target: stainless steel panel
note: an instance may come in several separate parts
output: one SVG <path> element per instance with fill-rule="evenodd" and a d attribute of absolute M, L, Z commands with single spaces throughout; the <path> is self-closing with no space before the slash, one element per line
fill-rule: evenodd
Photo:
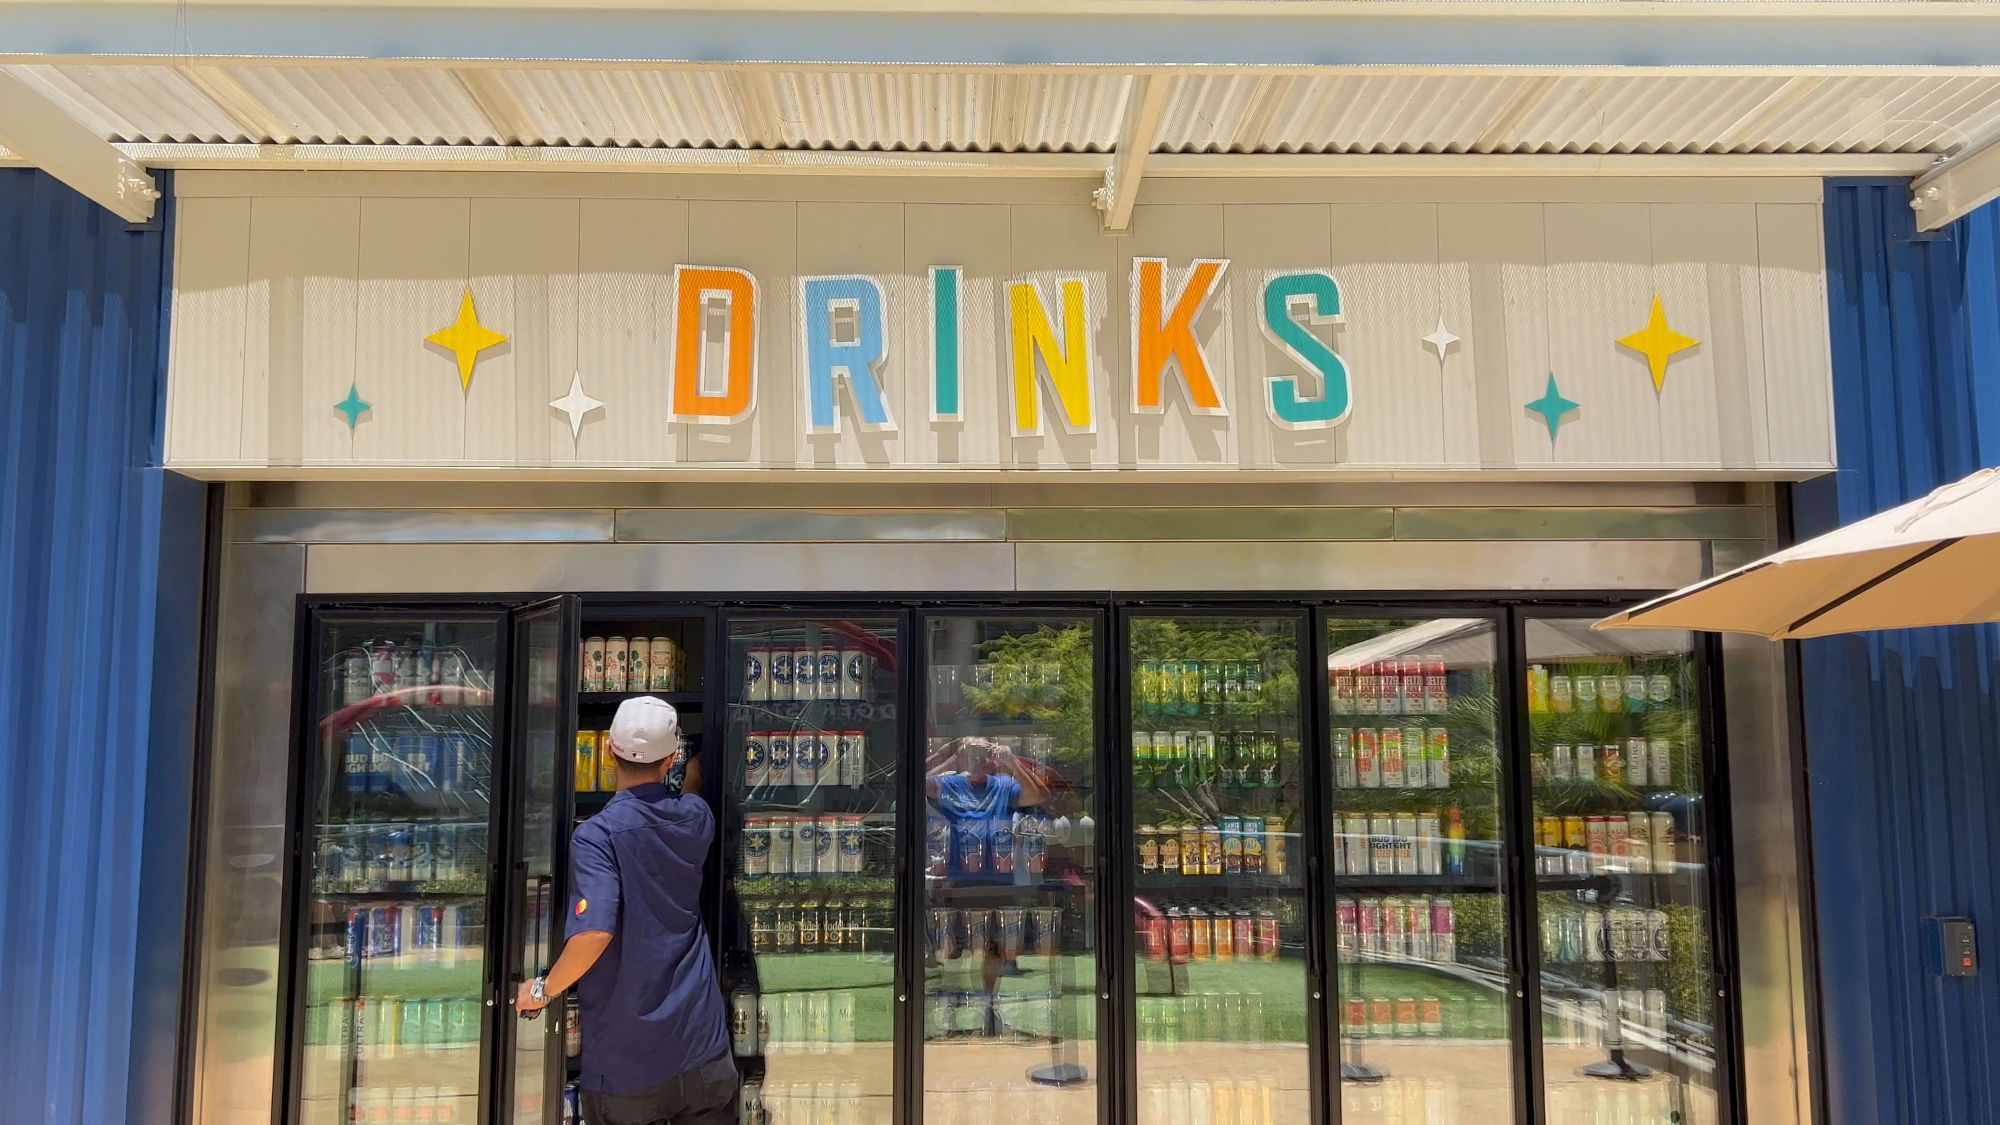
<path fill-rule="evenodd" d="M 1007 538 L 1016 541 L 1129 541 L 1349 540 L 1390 538 L 1395 525 L 1392 509 L 1374 507 L 1275 508 L 1232 506 L 1226 507 L 1079 508 L 1017 508 L 1006 511 Z"/>
<path fill-rule="evenodd" d="M 280 932 L 284 914 L 285 836 L 289 768 L 296 598 L 303 586 L 307 549 L 294 545 L 241 545 L 227 548 L 222 562 L 210 758 L 210 822 L 203 846 L 204 882 L 198 938 L 199 974 L 194 1121 L 205 1123 L 251 1123 L 271 1120 L 281 1013 Z"/>
<path fill-rule="evenodd" d="M 1803 764 L 1794 760 L 1786 721 L 1782 649 L 1761 639 L 1730 635 L 1723 642 L 1731 828 L 1735 869 L 1745 1102 L 1742 1119 L 1762 1125 L 1804 1125 L 1817 1119 L 1811 1101 L 1806 999 L 1808 985 L 1802 948 L 1801 863 L 1794 777 Z"/>
<path fill-rule="evenodd" d="M 457 544 L 324 545 L 308 549 L 307 590 L 314 593 L 633 592 L 830 592 L 1005 591 L 1013 588 L 1014 547 L 996 543 L 869 544 Z"/>
<path fill-rule="evenodd" d="M 620 542 L 798 542 L 1001 541 L 1007 537 L 1007 523 L 1001 512 L 989 510 L 841 511 L 782 509 L 647 509 L 620 510 L 616 515 L 616 539 Z"/>
<path fill-rule="evenodd" d="M 1280 543 L 1023 543 L 1016 546 L 1017 588 L 1023 591 L 1096 590 L 1183 590 L 1188 591 L 1295 590 L 1307 591 L 1672 589 L 1701 577 L 1702 544 L 1682 541 L 1627 542 L 1412 542 Z"/>
<path fill-rule="evenodd" d="M 278 508 L 242 512 L 232 525 L 238 542 L 284 543 L 367 542 L 612 542 L 614 516 L 610 510 L 457 508 L 397 509 L 371 508 L 352 509 Z"/>
<path fill-rule="evenodd" d="M 1714 539 L 1760 537 L 1769 534 L 1764 511 L 1746 507 L 1462 507 L 1398 508 L 1395 513 L 1395 539 L 1529 539 L 1552 540 L 1611 539 Z"/>

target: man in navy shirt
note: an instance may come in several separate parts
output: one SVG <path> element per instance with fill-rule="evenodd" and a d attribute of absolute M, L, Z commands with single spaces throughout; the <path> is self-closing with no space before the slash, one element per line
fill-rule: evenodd
<path fill-rule="evenodd" d="M 733 1125 L 737 1118 L 738 1076 L 730 1052 L 726 1018 L 699 906 L 703 862 L 715 830 L 713 815 L 703 800 L 663 783 L 681 760 L 677 714 L 668 703 L 648 695 L 621 703 L 606 746 L 616 759 L 618 791 L 601 812 L 577 827 L 572 840 L 573 892 L 567 944 L 547 975 L 522 984 L 517 1009 L 532 1016 L 572 984 L 578 985 L 582 1036 L 582 1110 L 591 1125 Z M 698 771 L 689 763 L 687 786 L 698 791 Z"/>

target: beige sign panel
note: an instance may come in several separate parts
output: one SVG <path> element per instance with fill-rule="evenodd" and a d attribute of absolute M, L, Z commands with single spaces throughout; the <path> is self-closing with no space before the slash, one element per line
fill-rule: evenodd
<path fill-rule="evenodd" d="M 501 174 L 487 176 L 186 174 L 179 183 L 167 464 L 201 476 L 269 476 L 503 472 L 546 475 L 775 469 L 1380 473 L 1475 471 L 1578 478 L 1658 475 L 1798 478 L 1833 466 L 1819 191 L 1816 181 L 1160 181 L 1148 184 L 1129 236 L 1104 236 L 1081 183 Z"/>

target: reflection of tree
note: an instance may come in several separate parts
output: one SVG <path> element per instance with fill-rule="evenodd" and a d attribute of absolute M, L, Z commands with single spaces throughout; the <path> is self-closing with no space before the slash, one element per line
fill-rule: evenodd
<path fill-rule="evenodd" d="M 963 690 L 971 710 L 977 714 L 1025 716 L 1034 719 L 1036 732 L 1052 735 L 1054 744 L 1048 764 L 1060 772 L 1071 784 L 1088 784 L 1094 769 L 1095 740 L 1093 705 L 1094 657 L 1091 628 L 1081 622 L 1063 626 L 1043 625 L 1031 632 L 999 637 L 980 643 L 982 661 L 994 671 L 991 686 L 966 684 Z"/>
<path fill-rule="evenodd" d="M 1289 713 L 1298 690 L 1296 633 L 1287 623 L 1273 628 L 1269 622 L 1256 619 L 1237 621 L 1211 619 L 1186 623 L 1169 619 L 1143 618 L 1131 623 L 1131 673 L 1135 679 L 1131 689 L 1135 702 L 1139 701 L 1138 664 L 1145 661 L 1260 662 L 1264 679 L 1261 700 L 1252 701 L 1257 708 Z"/>

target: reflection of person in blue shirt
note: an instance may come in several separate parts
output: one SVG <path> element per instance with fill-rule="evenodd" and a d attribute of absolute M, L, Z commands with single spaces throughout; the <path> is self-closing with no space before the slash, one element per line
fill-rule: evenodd
<path fill-rule="evenodd" d="M 941 818 L 948 834 L 943 844 L 946 857 L 945 873 L 958 883 L 1012 883 L 1016 881 L 1015 814 L 1020 809 L 1041 807 L 1050 794 L 1031 769 L 1005 746 L 986 738 L 971 737 L 955 740 L 940 747 L 927 764 L 926 792 L 935 818 Z M 968 940 L 979 943 L 983 986 L 990 996 L 1001 974 L 1020 975 L 1003 949 L 997 924 L 983 925 L 984 939 L 968 935 Z"/>

